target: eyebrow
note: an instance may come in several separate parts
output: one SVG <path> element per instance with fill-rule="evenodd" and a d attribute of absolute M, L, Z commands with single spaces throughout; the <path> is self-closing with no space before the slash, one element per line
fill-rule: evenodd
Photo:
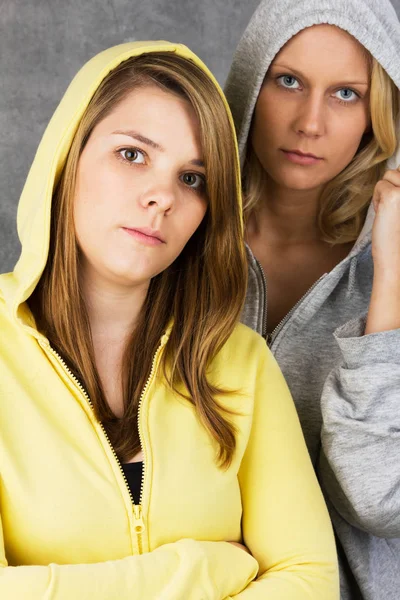
<path fill-rule="evenodd" d="M 114 134 L 125 135 L 143 143 L 161 152 L 165 152 L 165 148 L 159 144 L 148 138 L 144 136 L 138 132 L 130 130 L 117 130 L 112 133 Z M 204 167 L 204 162 L 200 159 L 192 159 L 189 163 L 200 167 Z"/>
<path fill-rule="evenodd" d="M 307 79 L 301 72 L 288 65 L 273 63 L 270 68 L 285 69 L 291 71 L 301 78 L 303 78 Z M 343 81 L 338 84 L 339 85 L 358 85 L 369 86 L 369 82 L 362 81 L 356 82 L 358 81 Z"/>
<path fill-rule="evenodd" d="M 204 161 L 200 159 L 194 159 L 190 161 L 189 160 L 189 164 L 192 164 L 196 166 L 203 167 L 204 169 Z"/>
<path fill-rule="evenodd" d="M 166 151 L 165 150 L 161 145 L 148 138 L 144 136 L 138 132 L 129 130 L 117 130 L 112 133 L 115 134 L 125 135 L 143 143 L 153 148 L 162 152 Z"/>

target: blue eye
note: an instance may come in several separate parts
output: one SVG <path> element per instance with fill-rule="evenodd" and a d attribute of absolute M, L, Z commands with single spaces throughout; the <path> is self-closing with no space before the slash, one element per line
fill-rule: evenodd
<path fill-rule="evenodd" d="M 120 156 L 121 155 L 123 159 L 130 163 L 143 164 L 145 163 L 145 157 L 144 153 L 140 150 L 136 148 L 126 148 L 119 150 L 119 152 Z"/>
<path fill-rule="evenodd" d="M 335 93 L 335 96 L 340 100 L 344 102 L 349 103 L 353 102 L 359 97 L 355 91 L 349 88 L 342 88 Z"/>
<path fill-rule="evenodd" d="M 296 78 L 294 76 L 288 75 L 285 75 L 278 77 L 277 80 L 282 87 L 289 89 L 299 89 L 300 85 Z"/>
<path fill-rule="evenodd" d="M 189 173 L 182 174 L 181 179 L 185 185 L 193 189 L 197 190 L 203 187 L 205 187 L 205 179 L 202 175 L 195 173 L 187 172 Z"/>

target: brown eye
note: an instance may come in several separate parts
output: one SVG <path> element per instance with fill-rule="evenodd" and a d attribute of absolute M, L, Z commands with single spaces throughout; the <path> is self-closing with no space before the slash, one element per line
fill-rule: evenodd
<path fill-rule="evenodd" d="M 143 152 L 136 148 L 126 148 L 119 151 L 120 154 L 127 162 L 139 164 L 144 164 L 145 162 L 145 156 Z"/>
<path fill-rule="evenodd" d="M 199 174 L 195 173 L 190 173 L 190 172 L 182 175 L 181 180 L 182 180 L 184 184 L 193 189 L 198 189 L 204 186 L 205 186 L 205 180 L 203 176 Z"/>
<path fill-rule="evenodd" d="M 133 161 L 137 159 L 138 153 L 136 150 L 126 150 L 125 153 L 125 158 L 130 161 Z"/>

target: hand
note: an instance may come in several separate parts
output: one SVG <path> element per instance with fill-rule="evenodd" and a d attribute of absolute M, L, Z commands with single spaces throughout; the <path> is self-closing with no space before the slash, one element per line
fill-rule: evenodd
<path fill-rule="evenodd" d="M 366 326 L 365 334 L 376 333 L 400 328 L 400 170 L 388 170 L 383 178 L 376 186 L 374 191 L 373 200 L 376 216 L 372 231 L 372 253 L 374 264 L 374 271 L 372 291 Z"/>
<path fill-rule="evenodd" d="M 236 542 L 227 542 L 239 548 L 240 548 L 246 552 L 250 554 L 252 554 L 251 553 L 248 548 L 244 545 L 240 543 Z"/>
<path fill-rule="evenodd" d="M 376 275 L 391 279 L 400 280 L 400 170 L 388 170 L 381 181 L 379 181 L 374 190 L 373 200 L 376 216 L 372 231 L 372 252 L 374 263 L 374 271 Z"/>

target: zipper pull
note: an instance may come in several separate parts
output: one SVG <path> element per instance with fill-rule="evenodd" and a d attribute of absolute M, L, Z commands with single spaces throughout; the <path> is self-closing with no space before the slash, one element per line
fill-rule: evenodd
<path fill-rule="evenodd" d="M 134 504 L 133 507 L 135 532 L 138 534 L 143 532 L 145 528 L 144 522 L 142 516 L 142 509 L 141 505 L 138 505 Z"/>
<path fill-rule="evenodd" d="M 266 336 L 266 342 L 268 347 L 270 347 L 272 342 L 272 334 L 270 333 L 269 332 Z"/>

